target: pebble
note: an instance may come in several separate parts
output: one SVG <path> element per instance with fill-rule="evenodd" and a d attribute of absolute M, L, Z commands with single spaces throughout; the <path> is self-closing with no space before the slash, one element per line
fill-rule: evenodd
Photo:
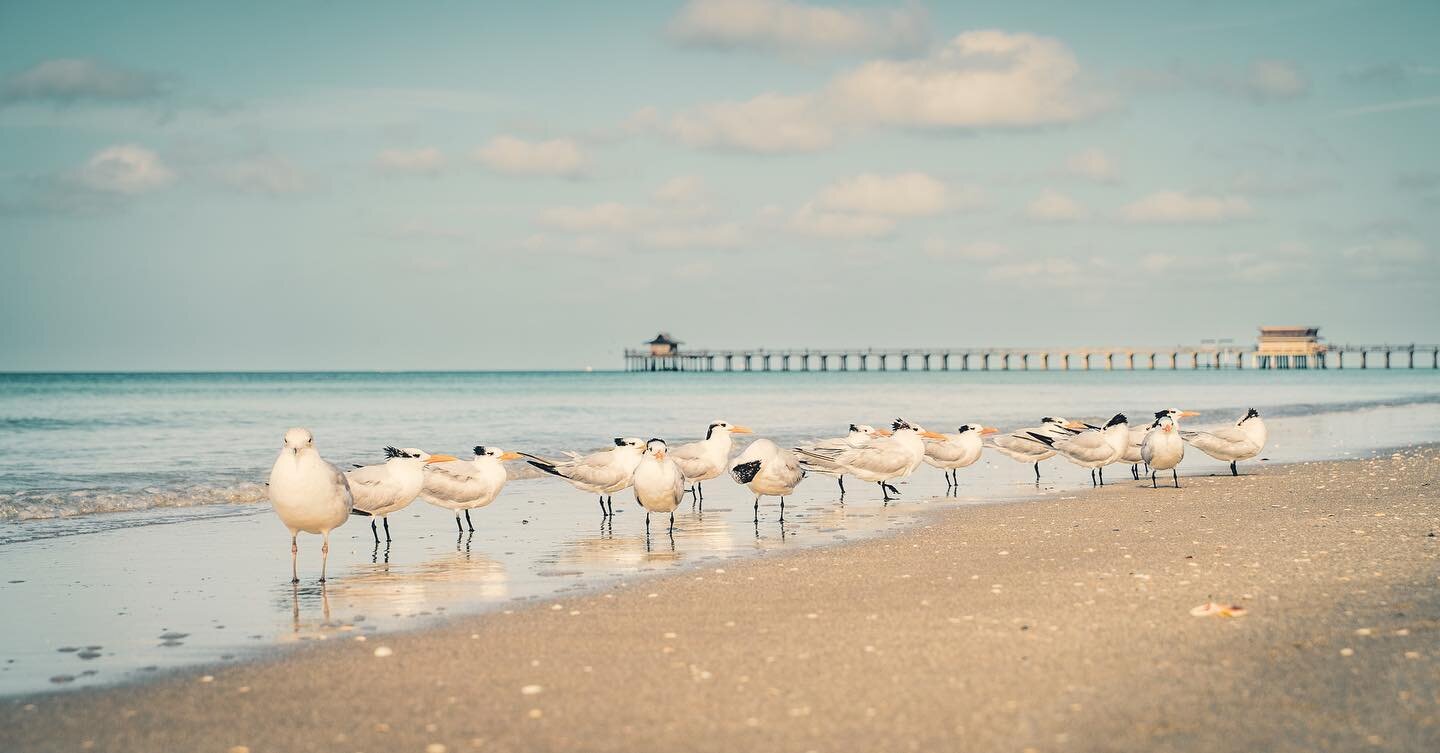
<path fill-rule="evenodd" d="M 393 655 L 393 650 L 386 646 L 379 646 L 373 651 L 375 657 L 382 658 Z"/>
<path fill-rule="evenodd" d="M 227 749 L 227 753 L 250 753 L 250 749 L 248 746 L 240 745 L 236 745 Z"/>
<path fill-rule="evenodd" d="M 426 746 L 425 753 L 446 753 L 448 747 L 443 744 L 439 743 L 431 743 Z"/>
<path fill-rule="evenodd" d="M 524 686 L 520 689 L 523 695 L 536 695 L 543 692 L 543 686 L 533 684 Z"/>
<path fill-rule="evenodd" d="M 1346 657 L 1353 656 L 1355 652 L 1352 648 L 1347 647 L 1340 650 L 1340 655 Z"/>

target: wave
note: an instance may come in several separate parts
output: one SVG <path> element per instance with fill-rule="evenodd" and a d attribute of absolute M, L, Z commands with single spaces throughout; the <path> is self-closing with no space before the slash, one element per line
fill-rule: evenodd
<path fill-rule="evenodd" d="M 265 487 L 262 483 L 246 483 L 218 487 L 198 485 L 169 489 L 149 488 L 132 492 L 85 490 L 58 492 L 20 492 L 0 494 L 0 520 L 38 520 L 117 512 L 129 512 L 159 508 L 176 508 L 228 504 L 232 505 L 251 504 L 266 500 Z"/>

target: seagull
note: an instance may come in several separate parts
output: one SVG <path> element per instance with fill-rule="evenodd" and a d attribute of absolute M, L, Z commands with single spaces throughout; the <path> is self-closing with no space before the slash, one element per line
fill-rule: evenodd
<path fill-rule="evenodd" d="M 1153 426 L 1148 430 L 1142 443 L 1141 452 L 1142 461 L 1150 468 L 1152 488 L 1157 487 L 1155 471 L 1171 470 L 1175 488 L 1179 488 L 1177 467 L 1183 458 L 1185 443 L 1179 434 L 1177 422 L 1168 410 L 1159 412 Z"/>
<path fill-rule="evenodd" d="M 1034 441 L 1031 434 L 1042 434 L 1053 437 L 1070 436 L 1085 428 L 1084 425 L 1060 417 L 1042 417 L 1040 426 L 1022 429 L 1012 433 L 993 437 L 987 445 L 1018 462 L 1034 464 L 1036 483 L 1040 482 L 1039 462 L 1053 457 L 1056 453 L 1054 449 Z"/>
<path fill-rule="evenodd" d="M 1096 469 L 1099 469 L 1099 485 L 1103 485 L 1103 467 L 1117 460 L 1123 453 L 1129 438 L 1128 423 L 1124 414 L 1116 414 L 1103 428 L 1092 428 L 1069 437 L 1056 437 L 1039 433 L 1031 433 L 1033 440 L 1054 449 L 1073 463 L 1091 469 L 1092 485 L 1096 483 Z"/>
<path fill-rule="evenodd" d="M 780 498 L 780 522 L 784 522 L 784 499 L 791 494 L 806 474 L 794 452 L 782 449 L 769 439 L 760 438 L 750 444 L 740 455 L 730 469 L 731 476 L 739 483 L 746 485 L 755 496 L 754 510 L 755 514 L 754 520 L 758 523 L 758 507 L 761 496 L 775 496 Z"/>
<path fill-rule="evenodd" d="M 925 442 L 924 462 L 945 472 L 947 489 L 958 488 L 958 469 L 969 466 L 978 460 L 981 455 L 983 446 L 983 437 L 998 433 L 998 429 L 977 424 L 967 424 L 959 427 L 956 434 L 945 434 L 943 440 L 932 440 Z"/>
<path fill-rule="evenodd" d="M 875 438 L 863 447 L 842 449 L 817 449 L 795 448 L 805 468 L 827 473 L 842 473 L 856 476 L 864 481 L 873 481 L 880 485 L 884 501 L 891 501 L 891 492 L 899 496 L 899 491 L 887 482 L 910 475 L 921 462 L 925 453 L 924 439 L 945 439 L 944 435 L 925 430 L 902 419 L 893 421 L 891 436 Z"/>
<path fill-rule="evenodd" d="M 821 440 L 804 449 L 813 450 L 838 450 L 858 448 L 867 445 L 873 438 L 889 436 L 890 432 L 883 429 L 877 429 L 871 426 L 863 424 L 850 424 L 847 436 Z M 842 500 L 845 493 L 845 488 L 843 483 L 844 473 L 835 473 L 839 486 Z M 818 472 L 831 473 L 830 471 L 822 471 L 818 469 L 812 469 Z"/>
<path fill-rule="evenodd" d="M 637 437 L 613 438 L 614 448 L 581 456 L 576 453 L 568 453 L 569 460 L 555 461 L 524 453 L 520 453 L 529 464 L 546 473 L 564 478 L 579 490 L 599 495 L 602 516 L 614 516 L 612 495 L 630 486 L 633 473 L 645 451 L 646 443 Z"/>
<path fill-rule="evenodd" d="M 1237 462 L 1255 457 L 1263 450 L 1268 438 L 1268 432 L 1257 410 L 1252 408 L 1234 426 L 1217 429 L 1213 431 L 1182 431 L 1181 435 L 1185 441 L 1216 460 L 1229 461 L 1232 475 L 1238 476 Z"/>
<path fill-rule="evenodd" d="M 284 436 L 284 445 L 271 469 L 267 490 L 274 509 L 292 535 L 292 583 L 299 583 L 297 567 L 298 548 L 297 539 L 299 531 L 322 535 L 322 570 L 320 582 L 325 583 L 328 560 L 328 540 L 330 531 L 343 524 L 351 512 L 353 499 L 345 474 L 337 467 L 321 458 L 310 431 L 296 427 L 288 430 Z"/>
<path fill-rule="evenodd" d="M 474 529 L 470 517 L 470 510 L 485 507 L 495 500 L 507 480 L 507 473 L 502 462 L 521 458 L 520 453 L 504 451 L 493 447 L 477 446 L 473 448 L 475 458 L 469 461 L 434 462 L 427 466 L 420 498 L 434 505 L 454 511 L 457 528 L 462 534 L 465 530 L 460 521 L 460 512 L 464 510 L 465 524 L 472 533 Z"/>
<path fill-rule="evenodd" d="M 751 429 L 743 426 L 732 425 L 722 420 L 716 420 L 709 425 L 704 440 L 682 445 L 667 454 L 684 472 L 686 481 L 692 483 L 692 492 L 697 500 L 703 504 L 703 492 L 700 482 L 717 477 L 726 471 L 733 445 L 733 434 L 753 433 Z"/>
<path fill-rule="evenodd" d="M 667 455 L 667 444 L 663 440 L 652 438 L 646 445 L 646 450 L 634 471 L 633 483 L 636 500 L 646 511 L 646 534 L 650 529 L 650 512 L 670 513 L 670 531 L 674 531 L 674 512 L 685 493 L 685 475 L 676 462 Z"/>
<path fill-rule="evenodd" d="M 386 463 L 358 467 L 345 473 L 355 499 L 351 514 L 372 517 L 371 528 L 377 544 L 379 539 L 375 518 L 381 519 L 389 542 L 388 516 L 408 506 L 419 496 L 425 485 L 425 465 L 458 460 L 453 455 L 430 455 L 420 449 L 385 447 Z"/>

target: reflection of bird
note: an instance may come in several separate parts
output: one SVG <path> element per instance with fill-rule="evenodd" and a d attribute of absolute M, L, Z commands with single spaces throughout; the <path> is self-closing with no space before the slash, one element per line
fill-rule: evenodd
<path fill-rule="evenodd" d="M 423 490 L 425 478 L 425 465 L 458 460 L 451 455 L 431 455 L 419 449 L 386 447 L 387 462 L 381 464 L 358 467 L 346 473 L 355 501 L 352 514 L 372 517 L 371 527 L 375 540 L 379 541 L 375 518 L 383 520 L 387 540 L 390 540 L 388 516 L 410 505 Z"/>
<path fill-rule="evenodd" d="M 685 477 L 678 465 L 668 457 L 666 443 L 659 439 L 651 439 L 647 444 L 645 453 L 636 467 L 633 476 L 633 486 L 637 501 L 646 511 L 646 530 L 648 534 L 651 512 L 671 513 L 669 530 L 674 530 L 674 512 L 685 493 L 684 487 Z"/>
<path fill-rule="evenodd" d="M 1102 428 L 1092 428 L 1069 437 L 1059 437 L 1038 433 L 1030 434 L 1035 441 L 1054 449 L 1073 463 L 1091 470 L 1092 485 L 1096 484 L 1096 469 L 1099 469 L 1099 484 L 1103 486 L 1103 467 L 1117 460 L 1123 453 L 1129 439 L 1128 422 L 1124 414 L 1117 414 Z"/>
<path fill-rule="evenodd" d="M 637 438 L 614 438 L 614 448 L 582 456 L 569 452 L 570 460 L 554 461 L 521 452 L 531 465 L 545 472 L 565 479 L 578 489 L 599 495 L 602 514 L 613 515 L 613 502 L 609 496 L 630 486 L 633 473 L 645 450 L 645 442 Z M 607 501 L 610 508 L 606 512 Z"/>
<path fill-rule="evenodd" d="M 1185 444 L 1179 434 L 1175 419 L 1170 415 L 1170 411 L 1163 411 L 1158 414 L 1156 422 L 1147 432 L 1141 447 L 1141 459 L 1151 470 L 1152 488 L 1157 486 L 1155 475 L 1157 471 L 1171 469 L 1175 488 L 1179 488 L 1177 467 L 1183 458 Z"/>
<path fill-rule="evenodd" d="M 336 466 L 322 459 L 314 445 L 313 435 L 304 428 L 292 428 L 285 433 L 283 448 L 269 472 L 268 495 L 276 512 L 292 535 L 292 583 L 299 583 L 297 568 L 298 546 L 296 539 L 299 531 L 322 535 L 322 570 L 320 581 L 325 583 L 328 560 L 328 544 L 329 532 L 343 524 L 351 512 L 353 500 L 345 475 Z"/>
<path fill-rule="evenodd" d="M 1033 439 L 1032 434 L 1041 434 L 1054 437 L 1071 435 L 1084 428 L 1083 425 L 1060 418 L 1047 416 L 1041 419 L 1041 425 L 1019 430 L 1012 433 L 996 436 L 989 440 L 989 446 L 1018 462 L 1029 464 L 1033 463 L 1037 485 L 1040 480 L 1039 463 L 1054 456 L 1057 452 L 1048 446 L 1037 442 Z"/>
<path fill-rule="evenodd" d="M 679 466 L 687 481 L 692 483 L 692 491 L 697 501 L 703 501 L 702 482 L 719 476 L 726 471 L 733 445 L 733 434 L 752 433 L 750 428 L 730 424 L 722 420 L 716 420 L 708 426 L 705 438 L 701 441 L 680 445 L 667 455 Z"/>
<path fill-rule="evenodd" d="M 1213 431 L 1184 431 L 1180 433 L 1185 441 L 1216 460 L 1229 461 L 1232 475 L 1238 475 L 1237 462 L 1255 457 L 1263 450 L 1268 439 L 1268 432 L 1257 410 L 1252 408 L 1234 426 L 1217 429 Z"/>
<path fill-rule="evenodd" d="M 426 467 L 423 489 L 420 497 L 429 503 L 454 511 L 457 529 L 463 531 L 460 521 L 460 511 L 464 511 L 466 524 L 470 531 L 474 530 L 469 511 L 487 506 L 497 497 L 508 477 L 502 461 L 520 459 L 520 454 L 513 452 L 506 452 L 493 447 L 475 446 L 473 460 L 432 463 Z"/>
<path fill-rule="evenodd" d="M 983 447 L 983 437 L 997 433 L 998 429 L 977 424 L 967 424 L 959 427 L 956 434 L 944 434 L 944 440 L 930 440 L 925 442 L 925 451 L 924 462 L 945 472 L 947 488 L 958 488 L 958 469 L 971 465 L 980 458 Z"/>
<path fill-rule="evenodd" d="M 821 440 L 805 448 L 809 450 L 839 450 L 856 448 L 866 446 L 873 438 L 889 436 L 890 432 L 863 424 L 851 424 L 847 436 Z M 829 473 L 836 476 L 842 499 L 845 493 L 843 481 L 844 476 L 843 472 L 833 472 L 814 469 L 818 472 Z"/>
<path fill-rule="evenodd" d="M 865 481 L 872 481 L 880 484 L 883 499 L 888 502 L 892 493 L 898 495 L 900 491 L 887 482 L 909 476 L 922 461 L 925 452 L 924 439 L 944 439 L 944 435 L 925 430 L 902 419 L 893 421 L 891 436 L 873 439 L 863 447 L 840 449 L 817 449 L 795 448 L 805 468 L 827 473 L 847 473 Z"/>
<path fill-rule="evenodd" d="M 784 499 L 793 492 L 805 475 L 794 452 L 780 449 L 772 440 L 761 438 L 750 444 L 734 462 L 730 470 L 732 477 L 738 482 L 746 485 L 755 496 L 755 521 L 758 521 L 758 507 L 761 496 L 775 496 L 780 498 L 780 521 L 784 521 Z"/>

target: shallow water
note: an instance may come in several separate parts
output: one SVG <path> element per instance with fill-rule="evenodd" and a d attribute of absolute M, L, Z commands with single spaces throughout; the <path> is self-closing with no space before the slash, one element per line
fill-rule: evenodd
<path fill-rule="evenodd" d="M 0 650 L 0 693 L 10 694 L 140 679 L 159 669 L 244 658 L 288 642 L 331 639 L 424 625 L 444 615 L 479 611 L 537 599 L 560 602 L 574 589 L 638 584 L 637 575 L 680 567 L 723 568 L 725 559 L 864 537 L 907 525 L 934 507 L 1037 495 L 1073 495 L 1089 487 L 1087 472 L 1056 459 L 1042 465 L 1046 483 L 1036 488 L 1031 469 L 994 454 L 961 473 L 961 496 L 945 498 L 940 472 L 924 466 L 902 487 L 905 501 L 882 507 L 874 486 L 852 481 L 843 507 L 832 479 L 811 478 L 790 498 L 783 527 L 772 499 L 763 503 L 760 525 L 751 523 L 751 498 L 728 478 L 707 482 L 705 511 L 681 508 L 673 538 L 658 515 L 647 538 L 642 513 L 627 492 L 615 495 L 616 519 L 603 523 L 595 499 L 553 479 L 515 479 L 493 506 L 472 514 L 478 531 L 457 536 L 450 513 L 419 503 L 392 518 L 392 544 L 375 546 L 364 519 L 354 518 L 333 536 L 328 586 L 318 586 L 319 537 L 301 537 L 301 586 L 290 586 L 287 533 L 262 501 L 262 483 L 286 426 L 312 427 L 323 454 L 336 462 L 375 462 L 385 443 L 459 453 L 477 442 L 544 453 L 601 446 L 610 435 L 692 437 L 719 416 L 784 442 L 836 433 L 852 420 L 880 424 L 898 414 L 943 431 L 965 422 L 1029 426 L 1041 413 L 1093 419 L 1126 409 L 1141 417 L 1162 406 L 1206 411 L 1203 418 L 1228 422 L 1249 406 L 1260 408 L 1271 428 L 1270 461 L 1347 457 L 1440 438 L 1439 374 L 1420 372 L 937 373 L 795 374 L 543 374 L 0 376 L 0 561 L 5 645 Z M 1182 473 L 1225 472 L 1224 465 L 1191 451 Z M 1110 480 L 1130 483 L 1127 469 L 1111 467 Z"/>

